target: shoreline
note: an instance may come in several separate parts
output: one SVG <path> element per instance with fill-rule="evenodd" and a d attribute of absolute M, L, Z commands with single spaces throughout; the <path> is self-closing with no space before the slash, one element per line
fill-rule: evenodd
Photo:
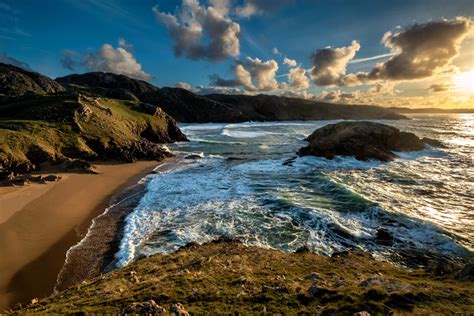
<path fill-rule="evenodd" d="M 34 184 L 22 187 L 0 187 L 0 203 L 2 210 L 0 214 L 0 280 L 0 310 L 13 307 L 19 303 L 29 302 L 32 298 L 49 296 L 55 287 L 58 275 L 65 263 L 67 251 L 83 239 L 94 219 L 103 213 L 121 192 L 127 192 L 127 188 L 136 186 L 137 182 L 152 172 L 155 167 L 161 164 L 164 161 L 141 161 L 133 163 L 99 162 L 93 165 L 100 174 L 64 173 L 54 173 L 62 177 L 60 181 L 44 184 Z"/>
<path fill-rule="evenodd" d="M 121 239 L 123 234 L 124 222 L 128 214 L 134 210 L 141 198 L 146 192 L 146 187 L 148 180 L 146 176 L 137 183 L 131 185 L 117 193 L 110 199 L 109 206 L 105 209 L 103 213 L 94 218 L 86 234 L 82 240 L 67 251 L 64 265 L 59 273 L 55 287 L 53 292 L 58 292 L 79 284 L 83 281 L 91 279 L 114 269 L 116 260 L 115 255 L 118 252 Z M 176 164 L 176 157 L 163 160 L 159 164 L 155 166 L 154 170 L 159 168 L 161 173 Z"/>

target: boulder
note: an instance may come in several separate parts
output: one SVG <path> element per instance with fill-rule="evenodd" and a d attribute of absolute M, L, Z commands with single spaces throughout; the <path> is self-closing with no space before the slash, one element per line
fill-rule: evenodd
<path fill-rule="evenodd" d="M 378 228 L 376 234 L 376 239 L 377 243 L 388 246 L 393 244 L 394 237 L 391 234 L 387 229 L 383 228 Z"/>
<path fill-rule="evenodd" d="M 403 132 L 394 127 L 374 122 L 360 121 L 354 121 L 352 122 L 343 122 L 327 125 L 314 131 L 306 140 L 310 142 L 309 146 L 301 148 L 297 154 L 304 156 L 311 155 L 333 159 L 336 155 L 347 156 L 353 156 L 357 159 L 362 161 L 373 159 L 384 161 L 391 161 L 398 156 L 393 152 L 404 151 L 416 151 L 424 149 L 427 142 L 424 141 L 412 133 L 407 132 Z"/>
<path fill-rule="evenodd" d="M 180 303 L 175 303 L 177 304 L 173 304 L 170 309 L 170 313 L 173 315 L 180 316 L 188 316 L 189 314 L 182 304 Z"/>
<path fill-rule="evenodd" d="M 474 263 L 472 262 L 465 265 L 462 270 L 458 271 L 455 275 L 455 277 L 457 280 L 466 281 L 474 281 Z"/>
<path fill-rule="evenodd" d="M 129 305 L 124 308 L 120 314 L 123 315 L 153 315 L 166 313 L 166 309 L 157 304 L 154 300 L 148 300 L 150 301 L 140 302 L 136 302 Z"/>

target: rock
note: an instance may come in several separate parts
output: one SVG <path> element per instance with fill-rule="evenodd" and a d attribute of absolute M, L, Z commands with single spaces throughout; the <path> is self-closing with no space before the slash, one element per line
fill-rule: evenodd
<path fill-rule="evenodd" d="M 170 313 L 175 315 L 182 316 L 188 316 L 189 314 L 182 304 L 180 303 L 175 303 L 177 304 L 173 304 L 170 309 Z"/>
<path fill-rule="evenodd" d="M 424 143 L 434 147 L 444 147 L 443 143 L 441 141 L 425 137 L 421 139 Z"/>
<path fill-rule="evenodd" d="M 306 140 L 310 142 L 309 146 L 301 148 L 297 154 L 304 156 L 311 155 L 333 159 L 336 155 L 347 156 L 353 156 L 359 160 L 364 160 L 374 159 L 382 161 L 391 161 L 397 157 L 393 151 L 416 151 L 424 149 L 425 143 L 413 133 L 403 132 L 394 127 L 378 123 L 362 121 L 354 122 L 343 122 L 327 125 L 314 131 Z"/>
<path fill-rule="evenodd" d="M 383 228 L 378 228 L 376 234 L 376 239 L 377 243 L 388 246 L 393 244 L 394 237 L 391 234 L 387 229 Z"/>
<path fill-rule="evenodd" d="M 335 291 L 319 286 L 317 282 L 314 282 L 310 287 L 308 291 L 310 295 L 315 296 L 322 296 L 322 295 L 334 293 Z"/>
<path fill-rule="evenodd" d="M 458 271 L 455 275 L 455 277 L 457 280 L 466 281 L 474 281 L 474 263 L 472 262 L 465 265 L 462 270 Z"/>
<path fill-rule="evenodd" d="M 148 300 L 150 301 L 132 303 L 123 309 L 120 314 L 123 315 L 152 315 L 166 313 L 166 309 L 157 304 L 154 300 Z"/>
<path fill-rule="evenodd" d="M 55 182 L 60 180 L 61 178 L 61 176 L 53 175 L 49 175 L 44 177 L 43 176 L 44 181 L 51 182 Z"/>
<path fill-rule="evenodd" d="M 353 316 L 370 316 L 371 314 L 369 312 L 365 311 L 361 311 L 359 312 L 353 313 Z"/>
<path fill-rule="evenodd" d="M 204 158 L 200 155 L 196 154 L 191 154 L 186 156 L 185 155 L 184 159 L 199 159 Z"/>
<path fill-rule="evenodd" d="M 427 265 L 425 269 L 426 271 L 438 276 L 454 273 L 457 267 L 455 263 L 443 258 L 436 260 L 429 260 Z"/>
<path fill-rule="evenodd" d="M 294 161 L 297 159 L 297 156 L 293 156 L 295 157 L 292 157 L 288 159 L 283 162 L 283 165 L 288 166 L 292 166 Z"/>
<path fill-rule="evenodd" d="M 79 159 L 67 159 L 62 163 L 60 164 L 60 168 L 66 171 L 80 171 L 86 173 L 97 174 L 93 167 L 89 162 Z"/>
<path fill-rule="evenodd" d="M 307 253 L 311 252 L 311 251 L 308 246 L 304 245 L 306 246 L 302 246 L 295 251 L 295 253 Z"/>
<path fill-rule="evenodd" d="M 316 281 L 317 280 L 321 280 L 322 278 L 320 274 L 312 272 L 312 273 L 309 274 L 304 277 L 304 279 Z"/>
<path fill-rule="evenodd" d="M 263 285 L 262 288 L 262 293 L 285 293 L 289 294 L 290 292 L 290 290 L 286 287 L 275 287 Z"/>
<path fill-rule="evenodd" d="M 46 182 L 42 176 L 37 176 L 27 175 L 26 177 L 30 182 L 34 183 L 45 184 Z"/>
<path fill-rule="evenodd" d="M 39 302 L 39 299 L 37 298 L 33 298 L 30 303 L 32 305 L 33 305 Z"/>

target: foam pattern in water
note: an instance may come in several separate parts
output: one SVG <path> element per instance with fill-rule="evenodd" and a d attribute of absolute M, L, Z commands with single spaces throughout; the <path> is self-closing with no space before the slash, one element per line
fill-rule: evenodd
<path fill-rule="evenodd" d="M 298 158 L 292 165 L 283 165 L 284 161 L 294 155 L 298 148 L 306 144 L 301 140 L 315 129 L 331 122 L 304 122 L 217 124 L 193 124 L 181 126 L 192 142 L 174 145 L 172 150 L 188 153 L 205 153 L 202 159 L 181 159 L 174 168 L 165 173 L 154 175 L 148 184 L 148 190 L 135 210 L 127 218 L 118 256 L 119 266 L 124 265 L 143 255 L 172 252 L 189 242 L 203 243 L 219 236 L 235 238 L 249 244 L 289 251 L 305 246 L 318 253 L 325 254 L 354 247 L 362 248 L 380 257 L 386 257 L 398 249 L 413 248 L 452 254 L 460 254 L 473 250 L 474 228 L 472 209 L 474 204 L 472 159 L 473 155 L 472 134 L 466 133 L 459 125 L 468 124 L 473 116 L 422 116 L 409 121 L 384 122 L 418 134 L 442 140 L 447 146 L 441 149 L 428 148 L 415 153 L 399 153 L 400 159 L 391 163 L 361 162 L 349 157 L 330 160 L 313 157 Z M 375 243 L 376 228 L 385 227 L 396 237 L 394 247 L 386 247 Z"/>

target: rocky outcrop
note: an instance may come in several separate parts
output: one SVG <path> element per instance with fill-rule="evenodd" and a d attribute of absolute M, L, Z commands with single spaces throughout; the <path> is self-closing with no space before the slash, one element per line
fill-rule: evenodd
<path fill-rule="evenodd" d="M 0 134 L 1 138 L 0 155 L 0 178 L 9 179 L 18 175 L 45 168 L 51 168 L 77 172 L 87 172 L 90 168 L 90 160 L 112 160 L 130 162 L 138 160 L 160 160 L 171 155 L 168 149 L 162 144 L 188 140 L 178 127 L 175 120 L 159 108 L 138 101 L 113 100 L 82 95 L 65 95 L 21 97 L 23 98 L 0 106 Z"/>
<path fill-rule="evenodd" d="M 416 151 L 424 149 L 427 142 L 419 138 L 414 133 L 403 132 L 394 127 L 378 123 L 361 121 L 355 122 L 343 122 L 327 125 L 313 132 L 306 140 L 310 142 L 309 146 L 299 149 L 299 155 L 311 155 L 333 159 L 336 155 L 347 156 L 353 156 L 359 160 L 365 160 L 374 159 L 382 161 L 391 161 L 398 156 L 393 152 L 410 151 Z M 433 144 L 436 142 L 432 141 L 429 143 Z"/>
<path fill-rule="evenodd" d="M 65 90 L 59 83 L 47 77 L 35 72 L 31 72 L 9 64 L 0 63 L 0 96 L 6 98 L 20 96 L 27 94 L 48 94 L 60 92 Z"/>

